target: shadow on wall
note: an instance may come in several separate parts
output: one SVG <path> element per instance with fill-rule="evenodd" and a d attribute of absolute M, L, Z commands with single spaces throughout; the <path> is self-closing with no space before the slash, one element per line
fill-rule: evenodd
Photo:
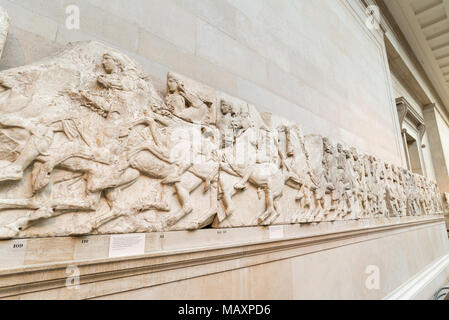
<path fill-rule="evenodd" d="M 6 70 L 12 68 L 18 67 L 35 62 L 52 55 L 62 47 L 61 45 L 54 42 L 51 42 L 39 36 L 15 27 L 10 28 L 2 56 L 0 60 L 0 71 Z"/>

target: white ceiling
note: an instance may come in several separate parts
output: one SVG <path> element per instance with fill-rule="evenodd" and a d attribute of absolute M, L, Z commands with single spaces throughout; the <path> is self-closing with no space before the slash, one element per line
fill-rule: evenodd
<path fill-rule="evenodd" d="M 408 42 L 442 100 L 447 110 L 449 110 L 449 0 L 385 0 L 385 3 Z"/>

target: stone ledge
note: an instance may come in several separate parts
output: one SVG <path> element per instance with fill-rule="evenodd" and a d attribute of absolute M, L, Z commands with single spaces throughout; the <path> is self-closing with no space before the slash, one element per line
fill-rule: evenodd
<path fill-rule="evenodd" d="M 207 229 L 190 232 L 166 232 L 162 240 L 159 233 L 147 234 L 146 251 L 145 255 L 117 258 L 108 258 L 101 255 L 109 245 L 109 236 L 90 236 L 85 238 L 27 239 L 26 247 L 36 248 L 36 243 L 44 244 L 33 254 L 44 255 L 52 250 L 51 243 L 55 243 L 59 246 L 73 248 L 73 257 L 77 248 L 73 243 L 88 239 L 93 242 L 98 240 L 97 249 L 93 249 L 97 255 L 85 260 L 69 259 L 65 261 L 55 260 L 44 263 L 6 267 L 0 270 L 0 298 L 34 297 L 43 292 L 55 294 L 56 298 L 75 299 L 86 299 L 173 282 L 205 275 L 237 269 L 308 254 L 422 228 L 444 224 L 444 217 L 407 217 L 400 219 L 379 219 L 375 221 L 363 221 L 348 223 L 326 223 L 315 225 L 284 225 L 284 239 L 269 239 L 269 230 L 265 227 L 240 228 L 224 230 Z M 73 265 L 78 266 L 80 273 L 80 290 L 70 290 L 65 287 L 67 277 L 66 268 Z M 19 240 L 1 241 L 0 246 L 11 246 Z M 169 244 L 170 238 L 176 241 L 177 245 Z M 159 247 L 152 242 L 159 238 Z M 241 241 L 237 240 L 240 235 L 245 235 Z M 192 240 L 190 248 L 185 247 Z M 108 285 L 96 285 L 101 283 Z"/>

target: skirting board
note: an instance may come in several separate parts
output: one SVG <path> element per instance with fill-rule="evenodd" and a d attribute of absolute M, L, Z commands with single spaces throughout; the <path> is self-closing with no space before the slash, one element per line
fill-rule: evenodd
<path fill-rule="evenodd" d="M 385 297 L 384 300 L 402 300 L 425 299 L 432 298 L 434 293 L 440 288 L 442 283 L 447 283 L 449 276 L 449 253 L 438 259 L 429 265 L 423 270 Z"/>

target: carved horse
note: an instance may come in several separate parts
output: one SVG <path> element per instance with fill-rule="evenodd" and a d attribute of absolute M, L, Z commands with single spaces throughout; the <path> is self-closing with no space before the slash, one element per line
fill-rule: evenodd
<path fill-rule="evenodd" d="M 215 202 L 216 198 L 214 182 L 218 174 L 219 166 L 216 157 L 218 150 L 217 134 L 212 128 L 184 122 L 170 122 L 168 126 L 162 129 L 164 134 L 159 136 L 160 142 L 151 135 L 142 141 L 130 151 L 130 162 L 131 166 L 150 178 L 160 179 L 162 185 L 174 186 L 174 192 L 177 196 L 181 205 L 181 210 L 172 214 L 166 222 L 166 227 L 171 227 L 184 217 L 192 212 L 193 208 L 190 198 L 190 194 L 203 184 L 203 193 L 211 191 L 211 208 L 201 216 L 200 220 L 190 224 L 186 229 L 197 229 L 211 223 L 217 210 Z M 175 137 L 190 137 L 189 141 L 176 141 Z M 151 132 L 162 130 L 155 127 L 153 122 Z M 195 133 L 200 140 L 195 140 Z"/>
<path fill-rule="evenodd" d="M 267 132 L 268 142 L 271 147 L 269 150 L 258 150 L 257 146 L 261 146 L 261 143 L 247 142 L 253 140 L 254 128 L 251 128 L 242 133 L 236 140 L 236 146 L 241 141 L 248 150 L 244 152 L 249 155 L 249 159 L 244 159 L 243 163 L 239 163 L 236 159 L 229 159 L 228 154 L 224 154 L 224 161 L 221 162 L 221 169 L 232 176 L 243 179 L 231 188 L 222 178 L 219 185 L 226 203 L 224 203 L 228 216 L 233 210 L 231 199 L 234 195 L 245 190 L 247 181 L 253 185 L 258 189 L 259 199 L 262 192 L 265 197 L 265 210 L 256 216 L 256 223 L 261 224 L 268 225 L 275 221 L 279 216 L 277 201 L 281 198 L 284 188 L 286 184 L 298 189 L 301 183 L 297 174 L 291 169 L 286 161 L 286 157 L 279 148 L 277 136 L 273 136 Z M 258 159 L 251 159 L 251 155 L 266 151 L 265 158 L 258 162 Z"/>

